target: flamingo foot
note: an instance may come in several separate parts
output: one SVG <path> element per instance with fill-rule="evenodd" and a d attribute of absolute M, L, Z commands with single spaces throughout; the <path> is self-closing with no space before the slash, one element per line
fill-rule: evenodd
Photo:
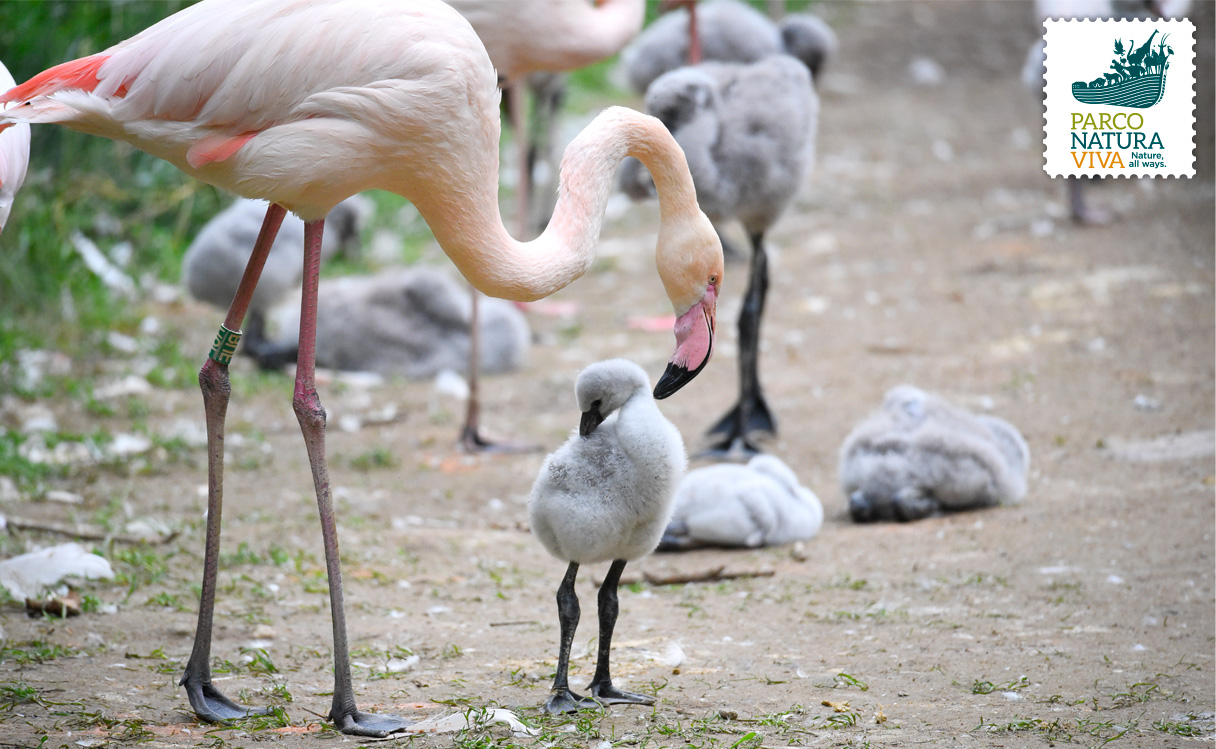
<path fill-rule="evenodd" d="M 404 730 L 414 723 L 395 715 L 365 713 L 357 710 L 353 710 L 341 715 L 330 714 L 330 718 L 341 733 L 348 735 L 382 738 Z"/>
<path fill-rule="evenodd" d="M 267 715 L 271 712 L 270 708 L 245 707 L 237 704 L 213 686 L 209 680 L 205 681 L 188 671 L 178 685 L 185 686 L 188 698 L 195 713 L 200 720 L 209 723 L 223 723 L 255 716 Z"/>
<path fill-rule="evenodd" d="M 739 413 L 742 403 L 738 403 L 711 427 L 707 434 L 714 435 L 722 435 L 728 438 L 735 438 L 744 437 L 753 433 L 760 433 L 772 435 L 777 433 L 775 421 L 767 404 L 762 394 L 758 392 L 748 400 L 750 401 L 745 422 L 741 431 Z"/>
<path fill-rule="evenodd" d="M 466 425 L 462 431 L 460 439 L 460 446 L 466 453 L 475 454 L 516 454 L 539 451 L 540 447 L 533 444 L 504 441 L 489 441 L 482 437 L 476 428 Z"/>
<path fill-rule="evenodd" d="M 576 694 L 568 689 L 554 688 L 542 709 L 547 714 L 557 714 L 574 713 L 581 709 L 599 709 L 604 706 L 595 700 Z"/>
<path fill-rule="evenodd" d="M 653 705 L 656 701 L 656 697 L 649 695 L 629 692 L 616 689 L 610 681 L 590 684 L 588 689 L 591 695 L 599 702 L 607 705 L 616 704 L 632 704 Z"/>
<path fill-rule="evenodd" d="M 699 452 L 692 457 L 696 459 L 711 459 L 717 461 L 729 461 L 745 463 L 756 455 L 761 454 L 763 450 L 751 442 L 747 437 L 733 434 L 711 444 L 708 448 Z"/>

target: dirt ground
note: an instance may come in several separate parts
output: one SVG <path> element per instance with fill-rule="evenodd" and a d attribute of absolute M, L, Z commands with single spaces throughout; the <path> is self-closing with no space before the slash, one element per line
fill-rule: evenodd
<path fill-rule="evenodd" d="M 797 547 L 655 555 L 625 569 L 627 578 L 724 571 L 762 575 L 706 584 L 624 586 L 613 654 L 618 684 L 659 694 L 658 705 L 557 720 L 539 716 L 557 655 L 555 590 L 564 570 L 527 531 L 526 496 L 544 454 L 464 459 L 453 448 L 462 405 L 425 382 L 324 384 L 359 704 L 424 718 L 470 707 L 506 707 L 542 731 L 540 738 L 512 738 L 502 726 L 455 735 L 395 739 L 423 745 L 693 746 L 1095 746 L 1176 747 L 1213 740 L 1214 680 L 1214 195 L 1212 185 L 1186 180 L 1106 181 L 1088 194 L 1119 217 L 1107 227 L 1079 228 L 1067 220 L 1064 187 L 1039 168 L 1039 106 L 1017 77 L 1034 31 L 1030 6 L 1020 3 L 825 5 L 841 36 L 841 56 L 824 78 L 817 168 L 802 198 L 772 232 L 774 273 L 764 325 L 761 376 L 781 431 L 767 446 L 822 497 L 827 516 L 819 536 Z M 254 704 L 282 703 L 291 724 L 214 729 L 194 721 L 177 680 L 191 645 L 201 561 L 206 453 L 191 439 L 117 465 L 80 470 L 56 486 L 84 497 L 77 507 L 27 497 L 0 506 L 6 515 L 41 521 L 158 520 L 182 534 L 162 545 L 101 544 L 125 578 L 83 586 L 103 608 L 69 620 L 27 617 L 15 603 L 0 611 L 8 642 L 0 666 L 0 746 L 96 746 L 106 743 L 237 745 L 346 740 L 317 727 L 331 688 L 329 616 L 310 477 L 285 378 L 265 380 L 243 359 L 234 364 L 224 541 L 215 644 L 219 687 Z M 837 449 L 852 426 L 877 407 L 885 390 L 905 381 L 1020 427 L 1033 451 L 1029 493 L 1023 505 L 897 525 L 851 524 L 836 476 Z M 526 370 L 485 380 L 486 431 L 556 447 L 578 420 L 571 387 L 582 366 L 626 354 L 657 378 L 671 349 L 670 333 L 634 329 L 631 318 L 670 312 L 651 260 L 658 211 L 642 204 L 612 215 L 595 268 L 554 299 L 579 304 L 573 317 L 530 316 L 538 340 Z M 747 266 L 729 265 L 715 359 L 696 381 L 661 405 L 695 452 L 708 425 L 732 402 L 735 385 L 735 320 Z M 205 352 L 220 314 L 190 301 L 147 307 L 188 352 Z M 64 431 L 132 430 L 128 408 L 101 419 L 68 398 L 36 404 L 7 400 L 3 417 L 11 427 L 33 406 L 49 407 Z M 203 422 L 197 390 L 155 389 L 138 419 L 160 435 Z M 581 688 L 594 668 L 594 587 L 605 570 L 590 567 L 577 585 L 584 609 L 570 679 Z M 907 68 L 917 56 L 934 59 L 945 74 L 940 86 L 915 86 Z M 138 357 L 117 355 L 98 365 L 99 385 L 131 373 Z M 15 529 L 33 546 L 65 539 Z"/>

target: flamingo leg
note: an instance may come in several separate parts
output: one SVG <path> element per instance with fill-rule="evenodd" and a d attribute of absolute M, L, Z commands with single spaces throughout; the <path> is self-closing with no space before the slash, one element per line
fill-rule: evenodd
<path fill-rule="evenodd" d="M 507 442 L 490 442 L 480 435 L 480 341 L 481 335 L 479 319 L 481 293 L 470 285 L 471 314 L 470 319 L 470 356 L 468 370 L 469 393 L 466 405 L 466 416 L 459 440 L 462 448 L 469 453 L 491 452 L 496 453 L 514 453 L 534 450 L 536 446 Z M 524 135 L 525 118 L 523 112 L 524 87 L 511 83 L 506 89 L 509 111 L 519 149 L 518 225 L 521 239 L 526 233 L 528 221 L 528 192 L 530 180 L 528 174 L 529 166 L 528 155 L 529 145 Z"/>
<path fill-rule="evenodd" d="M 480 340 L 481 336 L 480 323 L 480 301 L 482 294 L 470 285 L 471 314 L 470 319 L 470 359 L 468 369 L 468 381 L 469 391 L 466 407 L 466 419 L 461 431 L 460 442 L 462 449 L 469 453 L 512 453 L 529 452 L 538 449 L 535 445 L 506 441 L 489 441 L 480 435 Z"/>
<path fill-rule="evenodd" d="M 197 716 L 207 722 L 219 722 L 266 713 L 266 709 L 246 708 L 235 703 L 212 685 L 210 663 L 214 608 L 221 531 L 224 424 L 231 391 L 228 370 L 231 351 L 225 351 L 225 340 L 231 331 L 239 331 L 273 242 L 285 215 L 285 209 L 272 203 L 268 209 L 264 222 L 212 353 L 198 373 L 204 404 L 208 443 L 208 506 L 202 587 L 197 628 L 191 655 L 179 684 L 186 688 L 188 698 Z"/>
<path fill-rule="evenodd" d="M 1114 217 L 1111 212 L 1091 205 L 1086 199 L 1085 192 L 1085 183 L 1089 179 L 1086 177 L 1071 176 L 1066 178 L 1070 211 L 1073 220 L 1083 225 L 1099 226 L 1110 223 Z"/>
<path fill-rule="evenodd" d="M 588 688 L 589 693 L 602 704 L 634 704 L 653 705 L 657 699 L 653 696 L 623 691 L 613 686 L 610 674 L 610 650 L 612 637 L 619 610 L 618 590 L 620 576 L 626 564 L 626 560 L 614 560 L 600 588 L 598 597 L 599 639 L 596 671 Z"/>
<path fill-rule="evenodd" d="M 317 305 L 321 257 L 321 243 L 324 221 L 318 220 L 305 223 L 305 249 L 299 349 L 293 404 L 303 435 L 313 476 L 322 531 L 329 587 L 334 647 L 334 690 L 329 718 L 342 733 L 362 736 L 383 737 L 408 727 L 411 722 L 397 716 L 362 713 L 356 709 L 352 684 L 344 607 L 339 550 L 325 449 L 325 432 L 326 414 L 315 388 L 315 369 Z"/>
<path fill-rule="evenodd" d="M 559 656 L 554 680 L 550 695 L 543 707 L 544 712 L 551 714 L 571 713 L 583 708 L 592 708 L 600 706 L 595 701 L 572 692 L 568 684 L 568 671 L 569 657 L 575 632 L 580 618 L 580 607 L 574 587 L 579 564 L 572 561 L 557 592 L 556 598 L 559 612 L 560 634 Z"/>
<path fill-rule="evenodd" d="M 768 285 L 768 267 L 762 232 L 751 235 L 753 251 L 749 284 L 738 321 L 739 341 L 739 399 L 735 406 L 709 431 L 713 435 L 724 435 L 702 455 L 720 456 L 734 454 L 751 455 L 761 451 L 747 439 L 751 432 L 776 433 L 776 425 L 759 385 L 758 368 L 760 328 Z"/>

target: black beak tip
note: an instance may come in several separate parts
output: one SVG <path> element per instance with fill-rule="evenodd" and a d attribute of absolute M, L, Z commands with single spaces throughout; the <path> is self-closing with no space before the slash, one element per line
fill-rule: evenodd
<path fill-rule="evenodd" d="M 581 437 L 585 438 L 592 434 L 600 424 L 604 421 L 604 417 L 599 413 L 598 409 L 592 409 L 583 413 L 580 422 L 579 432 Z"/>
<path fill-rule="evenodd" d="M 684 367 L 669 363 L 664 373 L 656 384 L 653 393 L 654 399 L 664 399 L 675 393 L 696 376 L 700 369 L 691 371 Z"/>

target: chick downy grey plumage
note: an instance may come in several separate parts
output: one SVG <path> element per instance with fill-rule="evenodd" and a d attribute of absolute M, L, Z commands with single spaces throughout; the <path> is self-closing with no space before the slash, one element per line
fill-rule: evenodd
<path fill-rule="evenodd" d="M 354 276 L 324 280 L 320 286 L 317 318 L 316 365 L 346 371 L 364 371 L 415 378 L 430 377 L 445 369 L 464 372 L 470 364 L 471 301 L 468 290 L 441 269 L 414 267 L 383 272 L 370 276 Z M 482 371 L 493 373 L 512 371 L 525 364 L 532 335 L 524 314 L 511 303 L 501 299 L 483 298 L 478 322 L 482 334 L 479 356 Z M 299 301 L 289 301 L 276 308 L 273 317 L 275 323 L 274 346 L 289 351 L 293 360 L 298 337 L 300 310 Z"/>
<path fill-rule="evenodd" d="M 775 55 L 750 64 L 709 63 L 677 69 L 655 79 L 646 94 L 646 110 L 665 124 L 685 152 L 700 207 L 716 225 L 737 218 L 749 235 L 753 249 L 748 286 L 739 318 L 739 401 L 710 431 L 720 437 L 712 444 L 711 453 L 758 452 L 748 436 L 756 432 L 775 433 L 776 426 L 760 388 L 758 376 L 759 330 L 768 283 L 768 274 L 764 235 L 791 203 L 812 164 L 818 114 L 818 99 L 805 66 L 787 55 Z M 619 175 L 622 189 L 633 198 L 648 196 L 654 189 L 649 175 L 637 160 L 626 160 Z"/>
<path fill-rule="evenodd" d="M 625 564 L 653 551 L 670 517 L 672 496 L 688 464 L 679 430 L 663 416 L 653 398 L 648 377 L 639 365 L 622 358 L 593 364 L 581 373 L 574 388 L 581 415 L 579 431 L 545 460 L 531 493 L 529 512 L 533 532 L 552 556 L 570 563 L 557 593 L 560 628 L 560 648 L 555 680 L 544 709 L 550 713 L 574 712 L 581 708 L 617 703 L 654 704 L 653 696 L 620 691 L 612 685 L 609 662 L 611 640 L 618 612 L 617 586 Z M 599 632 L 597 666 L 588 690 L 593 700 L 570 691 L 567 678 L 569 654 L 580 612 L 574 585 L 579 565 L 612 561 L 598 594 Z"/>
<path fill-rule="evenodd" d="M 182 270 L 183 282 L 193 297 L 224 309 L 230 305 L 262 225 L 266 210 L 266 202 L 240 198 L 205 224 L 189 247 L 183 259 Z M 267 316 L 272 308 L 301 286 L 303 273 L 304 222 L 289 212 L 285 217 L 273 244 L 251 301 L 244 333 L 242 350 L 270 369 L 288 363 L 267 348 Z M 337 204 L 326 219 L 321 252 L 324 261 L 340 251 L 351 255 L 359 253 L 359 233 L 374 211 L 371 199 L 357 195 Z"/>
<path fill-rule="evenodd" d="M 1030 455 L 1027 444 L 1017 429 L 1006 421 L 986 415 L 974 415 L 911 385 L 897 386 L 886 393 L 882 408 L 851 431 L 841 447 L 839 472 L 842 488 L 849 501 L 850 516 L 857 522 L 888 520 L 910 521 L 942 512 L 957 511 L 1020 502 L 1026 494 Z"/>
<path fill-rule="evenodd" d="M 808 13 L 789 14 L 778 24 L 747 4 L 733 0 L 715 0 L 698 4 L 696 15 L 697 32 L 703 61 L 748 63 L 781 53 L 790 54 L 804 63 L 817 81 L 825 63 L 835 55 L 838 45 L 835 33 L 821 18 Z M 621 53 L 621 65 L 630 86 L 638 93 L 644 93 L 653 81 L 665 73 L 687 65 L 689 61 L 689 14 L 687 9 L 679 8 L 658 18 L 639 34 Z"/>
<path fill-rule="evenodd" d="M 808 488 L 801 486 L 792 470 L 782 460 L 770 455 L 757 455 L 745 465 L 722 463 L 695 469 L 687 474 L 676 491 L 673 514 L 658 547 L 662 551 L 679 551 L 710 546 L 725 547 L 754 547 L 779 545 L 812 538 L 819 530 L 823 520 L 823 507 L 817 496 Z"/>

